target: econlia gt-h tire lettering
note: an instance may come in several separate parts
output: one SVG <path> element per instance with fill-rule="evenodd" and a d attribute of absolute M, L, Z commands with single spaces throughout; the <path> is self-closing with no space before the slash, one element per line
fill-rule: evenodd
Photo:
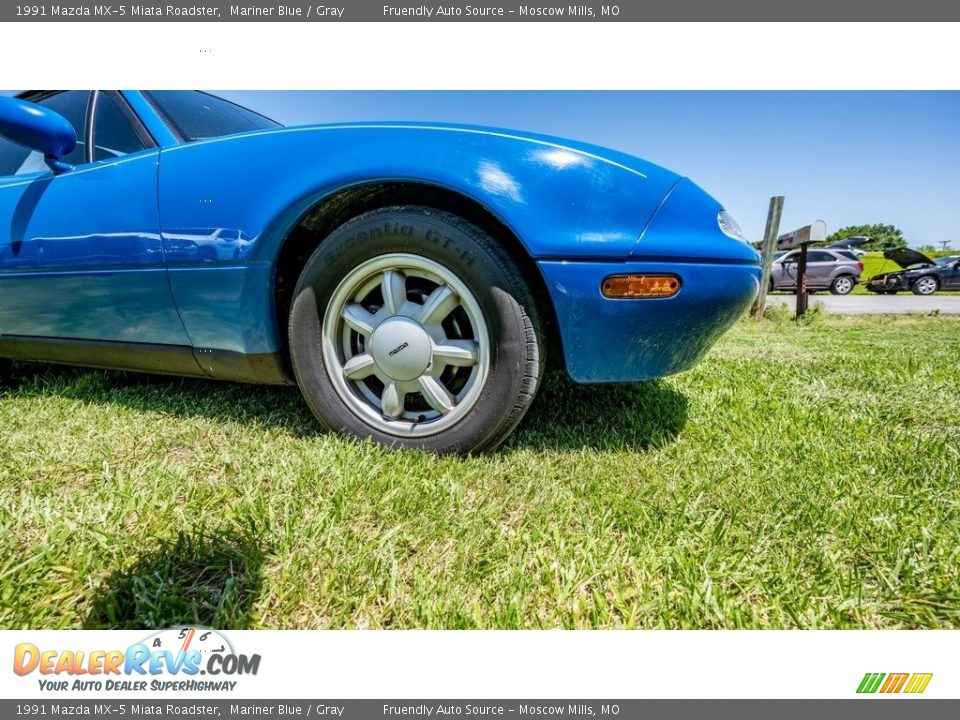
<path fill-rule="evenodd" d="M 420 207 L 402 206 L 372 211 L 347 222 L 327 237 L 306 264 L 294 294 L 289 324 L 291 361 L 298 384 L 314 414 L 331 430 L 396 446 L 462 454 L 491 449 L 500 444 L 525 414 L 538 389 L 545 362 L 540 320 L 533 294 L 504 250 L 487 234 L 456 215 Z"/>

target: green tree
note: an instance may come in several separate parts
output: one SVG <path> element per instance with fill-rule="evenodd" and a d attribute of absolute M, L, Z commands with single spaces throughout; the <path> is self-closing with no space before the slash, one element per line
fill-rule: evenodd
<path fill-rule="evenodd" d="M 830 235 L 827 239 L 828 244 L 853 236 L 866 236 L 870 238 L 869 242 L 861 247 L 867 250 L 882 250 L 899 247 L 903 247 L 907 245 L 901 230 L 892 225 L 876 224 L 871 225 L 849 226 L 840 229 Z"/>

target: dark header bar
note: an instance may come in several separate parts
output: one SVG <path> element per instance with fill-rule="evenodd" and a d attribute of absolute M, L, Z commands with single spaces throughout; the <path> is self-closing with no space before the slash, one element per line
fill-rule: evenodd
<path fill-rule="evenodd" d="M 469 700 L 226 700 L 199 696 L 192 700 L 138 699 L 116 697 L 94 700 L 0 700 L 2 717 L 56 718 L 66 715 L 100 716 L 118 720 L 133 718 L 190 718 L 197 720 L 259 717 L 327 720 L 331 718 L 351 720 L 443 720 L 453 717 L 486 720 L 560 718 L 564 720 L 654 720 L 673 718 L 702 718 L 706 720 L 807 720 L 812 717 L 852 720 L 897 720 L 906 717 L 916 720 L 930 720 L 956 716 L 960 701 L 918 699 L 826 700 Z"/>
<path fill-rule="evenodd" d="M 753 21 L 960 21 L 960 3 L 946 3 L 941 0 L 915 0 L 910 3 L 872 2 L 865 0 L 810 0 L 774 3 L 767 0 L 676 0 L 672 2 L 642 2 L 623 0 L 619 3 L 574 4 L 552 3 L 484 2 L 468 3 L 458 0 L 443 2 L 394 2 L 390 0 L 336 0 L 329 4 L 292 0 L 286 3 L 257 0 L 237 4 L 206 0 L 195 2 L 121 3 L 113 4 L 69 0 L 61 3 L 3 3 L 0 7 L 0 22 L 136 22 L 140 21 L 235 22 L 522 22 Z M 784 52 L 809 51 L 816 46 L 815 38 L 785 38 Z"/>

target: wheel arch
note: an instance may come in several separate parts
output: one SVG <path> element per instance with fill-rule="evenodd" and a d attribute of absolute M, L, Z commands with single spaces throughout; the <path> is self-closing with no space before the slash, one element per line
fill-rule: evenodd
<path fill-rule="evenodd" d="M 307 260 L 335 229 L 352 218 L 369 211 L 391 206 L 416 205 L 452 213 L 474 224 L 496 240 L 516 264 L 530 284 L 543 324 L 543 330 L 547 345 L 548 363 L 563 365 L 563 354 L 555 310 L 543 274 L 517 233 L 500 217 L 480 202 L 460 192 L 423 181 L 371 181 L 351 185 L 327 194 L 313 202 L 297 219 L 281 241 L 273 263 L 272 282 L 273 312 L 284 361 L 289 366 L 289 350 L 285 331 L 294 289 Z"/>
<path fill-rule="evenodd" d="M 936 289 L 939 290 L 943 287 L 941 281 L 937 274 L 928 272 L 920 275 L 915 278 L 910 282 L 909 287 L 912 290 L 915 285 L 919 282 L 926 279 L 931 279 L 936 285 Z"/>

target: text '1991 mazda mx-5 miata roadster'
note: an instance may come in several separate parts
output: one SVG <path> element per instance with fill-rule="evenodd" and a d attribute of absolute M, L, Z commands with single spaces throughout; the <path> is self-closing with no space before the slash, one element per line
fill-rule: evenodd
<path fill-rule="evenodd" d="M 590 145 L 531 134 L 469 126 L 377 122 L 288 128 L 218 97 L 194 91 L 59 91 L 0 99 L 0 358 L 34 360 L 264 383 L 297 383 L 318 420 L 335 431 L 391 445 L 462 454 L 496 448 L 519 422 L 535 396 L 549 356 L 578 383 L 635 382 L 691 368 L 750 304 L 759 286 L 759 258 L 722 206 L 689 180 L 636 157 Z"/>

